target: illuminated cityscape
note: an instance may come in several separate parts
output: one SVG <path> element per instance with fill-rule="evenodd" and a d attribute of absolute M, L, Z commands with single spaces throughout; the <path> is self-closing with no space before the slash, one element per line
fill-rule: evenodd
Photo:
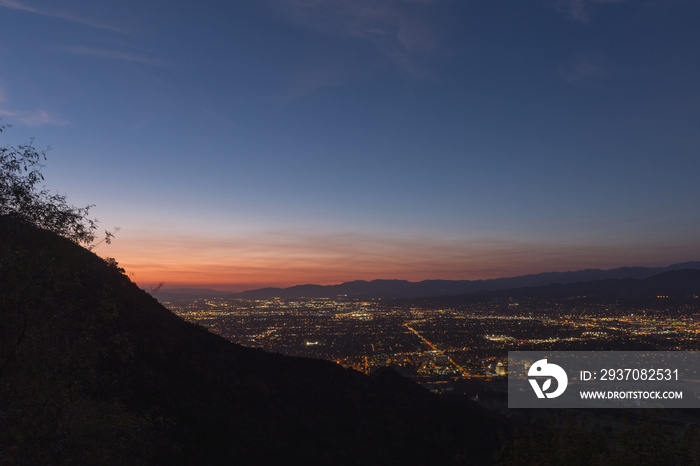
<path fill-rule="evenodd" d="M 439 309 L 404 301 L 362 300 L 339 298 L 248 300 L 224 298 L 173 299 L 163 303 L 176 314 L 238 344 L 284 354 L 325 359 L 368 373 L 387 366 L 428 386 L 463 380 L 497 381 L 508 372 L 505 366 L 508 350 L 698 350 L 697 334 L 700 330 L 697 305 L 686 304 L 667 309 L 654 306 L 631 309 L 618 304 L 597 304 L 575 299 L 553 301 L 531 298 L 500 298 L 478 303 Z"/>

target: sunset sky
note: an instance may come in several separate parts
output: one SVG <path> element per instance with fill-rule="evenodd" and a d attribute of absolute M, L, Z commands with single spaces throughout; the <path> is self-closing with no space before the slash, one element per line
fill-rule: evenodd
<path fill-rule="evenodd" d="M 114 258 L 145 288 L 164 281 L 166 288 L 190 286 L 235 290 L 306 283 L 329 284 L 358 279 L 482 279 L 542 272 L 639 265 L 658 266 L 700 259 L 700 4 L 697 0 L 273 0 L 217 2 L 141 0 L 0 0 L 0 119 L 13 127 L 0 135 L 0 145 L 18 144 L 34 136 L 37 147 L 51 146 L 45 171 L 47 188 L 63 193 L 76 205 L 97 204 L 92 211 L 105 229 L 120 228 L 112 245 L 100 244 L 94 252 Z"/>

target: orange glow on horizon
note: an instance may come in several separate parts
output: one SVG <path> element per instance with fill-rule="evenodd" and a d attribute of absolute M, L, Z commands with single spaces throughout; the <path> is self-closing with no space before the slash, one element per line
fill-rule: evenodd
<path fill-rule="evenodd" d="M 641 245 L 623 250 L 618 247 L 570 245 L 497 241 L 493 240 L 435 240 L 423 238 L 394 238 L 355 234 L 315 235 L 293 234 L 262 234 L 252 238 L 221 239 L 191 236 L 132 235 L 120 233 L 112 245 L 101 245 L 95 252 L 104 257 L 114 257 L 136 283 L 147 288 L 163 282 L 165 288 L 195 287 L 234 291 L 267 287 L 285 287 L 302 284 L 330 285 L 355 280 L 396 279 L 419 281 L 430 279 L 467 280 L 489 279 L 545 272 L 617 267 L 631 265 L 668 265 L 674 261 L 673 251 L 680 262 L 687 260 L 689 250 L 681 248 L 677 251 L 654 249 Z"/>

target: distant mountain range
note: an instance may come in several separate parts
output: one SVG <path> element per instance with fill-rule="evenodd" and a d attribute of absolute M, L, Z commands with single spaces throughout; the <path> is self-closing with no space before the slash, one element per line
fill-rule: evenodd
<path fill-rule="evenodd" d="M 407 298 L 414 302 L 419 302 L 427 306 L 447 307 L 476 302 L 482 302 L 497 298 L 536 298 L 552 300 L 582 299 L 588 302 L 620 303 L 645 307 L 649 306 L 653 307 L 691 303 L 700 305 L 700 269 L 683 269 L 663 272 L 644 279 L 630 278 L 595 280 L 591 281 L 506 289 L 450 296 L 437 296 L 421 298 Z"/>
<path fill-rule="evenodd" d="M 305 297 L 312 298 L 331 298 L 344 295 L 355 298 L 418 298 L 451 296 L 529 287 L 537 287 L 607 280 L 631 279 L 644 280 L 663 273 L 687 269 L 700 270 L 700 261 L 675 264 L 665 267 L 624 267 L 607 270 L 589 269 L 578 271 L 541 273 L 514 277 L 483 280 L 426 280 L 418 282 L 412 282 L 404 280 L 393 280 L 353 281 L 335 285 L 316 285 L 310 284 L 281 288 L 271 287 L 237 293 L 228 293 L 214 290 L 200 289 L 166 289 L 155 295 L 160 301 L 181 297 L 225 297 L 247 299 L 269 299 L 277 297 L 289 299 Z"/>

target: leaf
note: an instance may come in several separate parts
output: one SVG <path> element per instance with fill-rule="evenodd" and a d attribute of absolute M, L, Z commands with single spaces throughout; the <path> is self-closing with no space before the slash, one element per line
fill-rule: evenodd
<path fill-rule="evenodd" d="M 542 391 L 545 392 L 548 390 L 551 385 L 552 379 L 547 379 L 544 383 L 542 387 Z"/>

